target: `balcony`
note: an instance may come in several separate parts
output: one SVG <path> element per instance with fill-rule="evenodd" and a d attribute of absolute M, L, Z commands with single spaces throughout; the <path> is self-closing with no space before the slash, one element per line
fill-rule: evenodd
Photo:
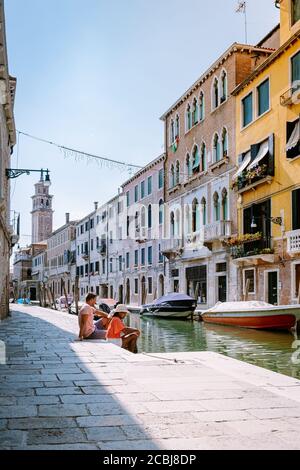
<path fill-rule="evenodd" d="M 85 260 L 88 260 L 89 258 L 89 253 L 90 252 L 86 251 L 80 256 Z"/>
<path fill-rule="evenodd" d="M 232 225 L 231 221 L 220 221 L 213 224 L 205 226 L 204 229 L 203 241 L 206 242 L 210 242 L 215 240 L 219 240 L 223 238 L 230 237 L 232 234 Z"/>
<path fill-rule="evenodd" d="M 97 248 L 97 252 L 101 255 L 103 256 L 106 255 L 107 249 L 106 242 L 102 242 Z"/>
<path fill-rule="evenodd" d="M 172 239 L 163 240 L 161 250 L 162 254 L 168 258 L 173 257 L 171 256 L 176 256 L 182 253 L 182 243 L 181 239 L 174 238 L 170 238 Z"/>
<path fill-rule="evenodd" d="M 271 264 L 275 263 L 275 258 L 274 251 L 272 247 L 272 241 L 271 237 L 263 237 L 257 240 L 251 241 L 246 241 L 241 245 L 231 247 L 231 255 L 234 263 L 239 264 L 248 265 Z"/>
<path fill-rule="evenodd" d="M 286 233 L 287 237 L 287 252 L 292 255 L 298 253 L 300 253 L 300 230 L 293 230 L 295 231 L 288 232 Z"/>
<path fill-rule="evenodd" d="M 300 96 L 300 85 L 289 88 L 285 93 L 280 96 L 280 104 L 285 107 L 290 106 L 294 104 L 299 104 Z"/>

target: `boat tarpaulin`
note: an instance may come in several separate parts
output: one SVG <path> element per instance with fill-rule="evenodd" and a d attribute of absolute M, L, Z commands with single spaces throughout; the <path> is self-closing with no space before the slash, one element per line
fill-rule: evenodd
<path fill-rule="evenodd" d="M 191 301 L 196 300 L 191 297 L 185 294 L 177 293 L 171 293 L 159 298 L 153 302 L 155 305 L 160 304 L 166 302 L 172 302 L 176 301 L 178 302 L 183 301 L 183 302 L 188 300 Z"/>

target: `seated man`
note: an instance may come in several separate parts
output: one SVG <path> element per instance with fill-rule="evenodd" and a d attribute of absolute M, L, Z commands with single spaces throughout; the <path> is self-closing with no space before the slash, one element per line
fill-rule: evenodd
<path fill-rule="evenodd" d="M 80 331 L 79 332 L 79 340 L 88 339 L 106 339 L 106 329 L 109 323 L 108 314 L 98 310 L 95 308 L 96 300 L 96 294 L 89 293 L 86 297 L 86 303 L 82 307 L 79 312 L 78 319 Z M 94 315 L 101 318 L 94 325 Z"/>

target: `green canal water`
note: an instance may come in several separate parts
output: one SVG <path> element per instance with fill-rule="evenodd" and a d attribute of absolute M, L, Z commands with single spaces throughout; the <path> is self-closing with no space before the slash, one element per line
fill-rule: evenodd
<path fill-rule="evenodd" d="M 128 322 L 131 326 L 141 329 L 141 336 L 138 343 L 139 352 L 153 353 L 166 352 L 211 351 L 223 354 L 227 356 L 290 376 L 300 379 L 300 352 L 298 356 L 299 364 L 294 364 L 291 356 L 297 351 L 292 347 L 296 337 L 290 332 L 278 332 L 262 331 L 215 325 L 209 325 L 196 321 L 175 320 L 141 317 L 137 314 L 131 314 Z M 300 342 L 297 349 L 300 349 Z"/>

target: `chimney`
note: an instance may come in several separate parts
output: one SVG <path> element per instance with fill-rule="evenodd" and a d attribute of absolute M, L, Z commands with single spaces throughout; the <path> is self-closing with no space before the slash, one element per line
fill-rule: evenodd
<path fill-rule="evenodd" d="M 64 214 L 66 215 L 66 223 L 67 225 L 70 221 L 70 213 L 68 213 Z"/>
<path fill-rule="evenodd" d="M 95 212 L 98 208 L 98 202 L 94 202 L 95 210 Z"/>

